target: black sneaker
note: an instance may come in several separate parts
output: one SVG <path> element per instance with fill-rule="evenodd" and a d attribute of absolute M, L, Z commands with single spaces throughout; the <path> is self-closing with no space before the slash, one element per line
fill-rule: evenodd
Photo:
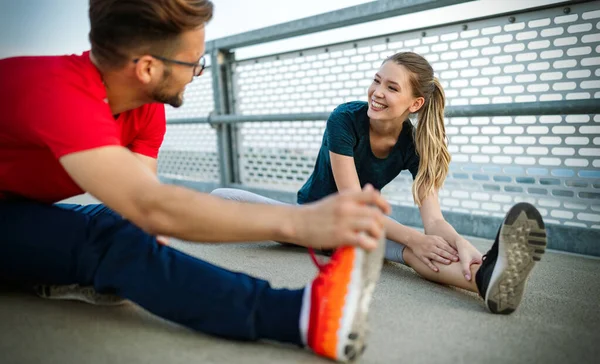
<path fill-rule="evenodd" d="M 493 246 L 483 258 L 483 262 L 476 275 L 476 283 L 481 296 L 492 313 L 509 314 L 516 310 L 522 299 L 528 277 L 536 261 L 540 261 L 546 246 L 546 234 L 545 227 L 542 217 L 535 207 L 527 203 L 518 203 L 509 210 L 499 230 Z"/>

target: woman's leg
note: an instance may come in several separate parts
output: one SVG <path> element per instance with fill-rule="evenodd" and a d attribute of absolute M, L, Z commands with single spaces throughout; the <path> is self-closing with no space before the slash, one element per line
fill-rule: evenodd
<path fill-rule="evenodd" d="M 438 273 L 432 271 L 414 255 L 410 249 L 405 249 L 404 257 L 407 263 L 421 275 L 429 280 L 470 290 L 479 294 L 485 301 L 487 307 L 492 313 L 509 314 L 515 311 L 521 303 L 528 278 L 536 262 L 540 261 L 545 251 L 547 240 L 545 225 L 540 213 L 533 205 L 526 203 L 517 203 L 507 213 L 491 248 L 483 257 L 482 265 L 471 265 L 471 281 L 467 281 L 463 278 L 461 265 L 457 262 L 446 265 L 434 263 L 439 269 Z"/>
<path fill-rule="evenodd" d="M 219 188 L 211 192 L 211 196 L 212 195 L 219 197 L 223 199 L 231 200 L 241 202 L 254 203 L 274 205 L 291 205 L 286 203 L 265 197 L 254 193 L 239 189 L 223 188 Z"/>
<path fill-rule="evenodd" d="M 286 203 L 279 201 L 247 191 L 239 189 L 223 188 L 219 188 L 212 191 L 211 195 L 224 199 L 229 200 L 240 202 L 261 204 L 276 205 L 291 205 Z M 284 246 L 288 246 L 293 247 L 297 245 L 285 242 L 275 241 Z"/>
<path fill-rule="evenodd" d="M 288 205 L 286 203 L 272 199 L 250 192 L 238 189 L 220 188 L 211 192 L 212 195 L 225 199 L 242 202 L 267 204 L 274 205 Z M 406 247 L 402 244 L 397 243 L 391 240 L 386 240 L 385 259 L 391 261 L 403 264 L 406 264 L 403 257 L 403 252 Z M 333 251 L 324 251 L 325 255 L 330 255 Z M 280 244 L 293 245 L 291 244 L 279 242 Z"/>
<path fill-rule="evenodd" d="M 394 262 L 402 264 L 407 265 L 407 264 L 404 258 L 404 251 L 406 250 L 406 246 L 400 243 L 388 239 L 386 240 L 385 255 L 385 259 Z"/>
<path fill-rule="evenodd" d="M 480 265 L 478 264 L 471 265 L 471 280 L 467 281 L 462 272 L 462 268 L 459 262 L 454 262 L 448 265 L 432 262 L 439 269 L 438 273 L 433 271 L 414 254 L 410 248 L 405 248 L 403 255 L 406 264 L 415 270 L 420 275 L 424 278 L 434 282 L 453 286 L 465 289 L 474 292 L 479 293 L 475 280 L 476 273 L 479 269 Z"/>

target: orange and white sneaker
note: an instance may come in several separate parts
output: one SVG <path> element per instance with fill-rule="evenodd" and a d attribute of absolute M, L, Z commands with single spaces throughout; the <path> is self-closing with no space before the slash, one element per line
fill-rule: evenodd
<path fill-rule="evenodd" d="M 321 265 L 316 261 L 313 250 L 310 255 L 320 271 L 314 281 L 306 287 L 304 296 L 300 321 L 303 343 L 319 355 L 342 362 L 352 361 L 358 358 L 364 351 L 366 347 L 367 325 L 367 317 L 371 299 L 376 283 L 379 278 L 384 256 L 385 242 L 383 238 L 374 251 L 369 252 L 357 247 L 344 247 L 336 249 L 327 265 Z"/>

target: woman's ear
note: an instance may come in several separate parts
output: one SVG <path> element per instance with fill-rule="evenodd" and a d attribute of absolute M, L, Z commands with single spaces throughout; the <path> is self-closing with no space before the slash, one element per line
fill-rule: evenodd
<path fill-rule="evenodd" d="M 413 102 L 409 108 L 410 113 L 414 113 L 418 111 L 423 106 L 424 102 L 425 101 L 423 97 L 419 97 L 415 99 L 414 98 Z"/>

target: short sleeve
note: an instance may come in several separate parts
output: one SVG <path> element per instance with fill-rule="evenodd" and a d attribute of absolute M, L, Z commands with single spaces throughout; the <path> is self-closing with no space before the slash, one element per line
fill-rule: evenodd
<path fill-rule="evenodd" d="M 353 116 L 350 112 L 345 112 L 342 107 L 338 107 L 331 113 L 327 122 L 327 143 L 330 151 L 334 153 L 352 157 L 354 153 L 354 148 L 357 142 L 357 137 L 353 130 Z"/>
<path fill-rule="evenodd" d="M 157 158 L 159 150 L 164 138 L 166 131 L 166 121 L 164 105 L 155 103 L 149 106 L 147 112 L 144 116 L 144 120 L 148 120 L 147 124 L 129 145 L 128 148 L 133 152 L 138 153 L 153 158 Z"/>

